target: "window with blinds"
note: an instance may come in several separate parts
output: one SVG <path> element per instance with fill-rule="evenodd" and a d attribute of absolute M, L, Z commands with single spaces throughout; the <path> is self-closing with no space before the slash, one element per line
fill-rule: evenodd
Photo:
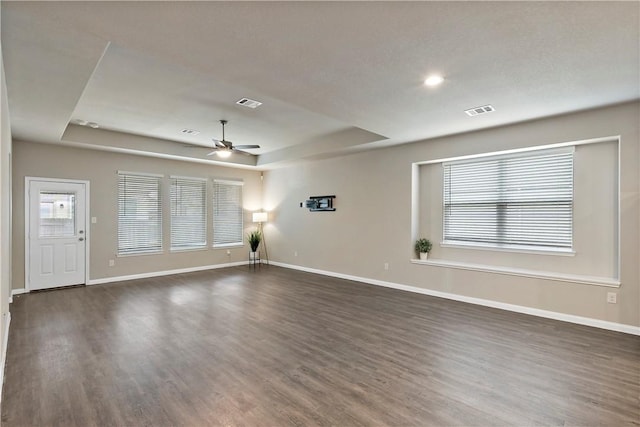
<path fill-rule="evenodd" d="M 243 245 L 243 218 L 242 195 L 243 182 L 239 181 L 234 181 L 214 180 L 213 209 L 213 247 Z"/>
<path fill-rule="evenodd" d="M 160 184 L 161 176 L 141 175 L 120 172 L 118 178 L 118 254 L 125 255 L 129 254 L 154 253 L 162 251 L 162 215 L 160 191 Z"/>
<path fill-rule="evenodd" d="M 503 247 L 568 250 L 572 248 L 573 200 L 573 146 L 569 149 L 551 150 L 444 164 L 444 243 L 476 244 Z"/>
<path fill-rule="evenodd" d="M 206 179 L 178 177 L 171 177 L 170 194 L 171 224 L 171 250 L 178 250 L 203 248 L 207 246 L 206 238 L 206 189 L 207 183 Z"/>

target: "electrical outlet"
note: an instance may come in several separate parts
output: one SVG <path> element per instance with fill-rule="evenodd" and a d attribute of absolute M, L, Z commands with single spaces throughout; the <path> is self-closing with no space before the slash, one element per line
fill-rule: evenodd
<path fill-rule="evenodd" d="M 96 224 L 97 222 L 97 217 L 91 217 L 91 222 L 92 224 Z"/>
<path fill-rule="evenodd" d="M 228 248 L 226 252 L 227 255 L 231 255 L 231 252 Z"/>
<path fill-rule="evenodd" d="M 390 263 L 386 262 L 384 264 L 384 270 L 388 270 L 389 268 L 389 264 Z"/>
<path fill-rule="evenodd" d="M 112 259 L 111 259 L 108 261 L 109 267 L 113 267 L 115 265 L 115 261 Z"/>
<path fill-rule="evenodd" d="M 298 252 L 296 251 L 294 251 L 294 257 L 297 257 L 298 256 Z"/>
<path fill-rule="evenodd" d="M 608 292 L 607 295 L 607 302 L 612 304 L 616 304 L 617 302 L 617 294 L 614 292 Z"/>

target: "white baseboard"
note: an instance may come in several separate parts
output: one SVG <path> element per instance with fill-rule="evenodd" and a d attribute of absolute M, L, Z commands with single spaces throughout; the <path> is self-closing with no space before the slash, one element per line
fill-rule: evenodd
<path fill-rule="evenodd" d="M 13 296 L 16 295 L 27 293 L 26 289 L 22 288 L 18 288 L 20 289 L 13 289 L 11 290 L 11 294 L 9 299 L 9 303 L 12 303 L 13 301 Z"/>
<path fill-rule="evenodd" d="M 6 359 L 8 344 L 9 331 L 9 327 L 11 320 L 11 313 L 7 311 L 7 314 L 4 331 L 4 338 L 2 344 L 1 356 L 0 365 L 0 403 L 2 400 L 2 392 L 4 381 L 4 373 L 5 369 Z"/>
<path fill-rule="evenodd" d="M 290 264 L 274 261 L 268 261 L 271 265 L 350 280 L 432 296 L 510 311 L 599 328 L 640 336 L 640 327 L 551 311 L 472 297 L 390 282 L 317 269 Z M 155 277 L 243 265 L 247 265 L 248 261 L 237 262 L 179 269 L 97 279 L 91 280 L 87 285 L 92 285 Z M 11 296 L 26 293 L 25 289 L 12 289 Z"/>
<path fill-rule="evenodd" d="M 90 280 L 86 285 L 93 285 L 110 283 L 131 280 L 155 277 L 200 271 L 223 268 L 236 266 L 247 265 L 249 261 L 239 261 L 241 262 L 236 262 L 220 264 L 201 266 L 178 269 L 145 273 L 135 274 L 131 275 L 110 277 Z"/>
<path fill-rule="evenodd" d="M 269 261 L 271 265 L 313 273 L 380 286 L 402 290 L 447 299 L 479 305 L 546 318 L 615 331 L 635 335 L 640 335 L 640 327 L 596 319 L 562 313 L 495 301 L 466 296 L 407 285 L 356 276 L 300 266 L 273 261 Z"/>

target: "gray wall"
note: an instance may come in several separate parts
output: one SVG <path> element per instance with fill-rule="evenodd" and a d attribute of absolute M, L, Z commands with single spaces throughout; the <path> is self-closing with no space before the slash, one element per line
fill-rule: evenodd
<path fill-rule="evenodd" d="M 12 258 L 11 249 L 11 167 L 11 154 L 12 146 L 9 117 L 7 93 L 2 55 L 0 46 L 0 111 L 1 115 L 0 128 L 0 310 L 1 314 L 0 321 L 0 343 L 4 343 L 6 323 L 9 311 L 9 300 L 11 284 L 11 262 Z"/>
<path fill-rule="evenodd" d="M 631 325 L 640 326 L 639 169 L 639 104 L 635 102 L 617 106 L 426 141 L 313 162 L 265 172 L 265 208 L 271 212 L 266 230 L 271 258 L 284 263 L 506 303 Z M 621 135 L 620 152 L 621 278 L 622 286 L 618 289 L 599 286 L 412 264 L 411 205 L 411 165 L 415 162 L 617 135 Z M 312 213 L 298 205 L 311 195 L 336 194 L 336 212 Z M 580 226 L 575 239 L 597 245 L 599 231 Z M 601 259 L 583 259 L 597 256 L 597 250 L 592 255 L 580 254 L 579 263 L 592 261 L 602 267 Z M 611 291 L 618 292 L 618 304 L 607 304 L 606 293 Z M 601 191 L 591 192 L 580 182 L 582 194 L 595 198 Z M 509 259 L 497 252 L 490 255 L 500 264 Z M 594 166 L 594 173 L 599 167 L 610 168 L 611 158 Z M 522 256 L 525 263 L 534 264 L 528 259 L 539 255 Z M 586 222 L 598 224 L 597 218 L 585 218 Z M 577 216 L 591 216 L 591 212 L 576 212 Z M 602 275 L 609 274 L 606 266 L 599 270 Z M 610 235 L 602 244 L 611 247 Z M 603 263 L 611 266 L 611 253 Z M 611 178 L 602 185 L 611 189 Z M 579 173 L 589 177 L 588 168 Z M 611 225 L 608 221 L 602 226 L 610 230 Z M 384 270 L 384 263 L 389 263 L 389 270 Z"/>
<path fill-rule="evenodd" d="M 227 249 L 211 249 L 211 232 L 208 241 L 209 249 L 170 253 L 169 248 L 170 212 L 166 203 L 163 211 L 164 253 L 147 255 L 117 257 L 117 170 L 164 174 L 163 191 L 164 200 L 168 200 L 169 175 L 176 175 L 193 177 L 242 179 L 245 183 L 243 190 L 243 200 L 245 211 L 245 234 L 255 227 L 251 220 L 251 212 L 260 209 L 262 186 L 260 172 L 242 169 L 170 160 L 27 142 L 16 140 L 14 144 L 13 167 L 13 289 L 24 288 L 25 273 L 24 192 L 25 176 L 85 180 L 90 180 L 90 215 L 98 220 L 89 230 L 90 250 L 90 276 L 91 280 L 153 272 L 243 261 L 248 259 L 249 246 L 230 248 L 231 254 L 227 255 Z M 109 267 L 109 259 L 115 260 L 115 266 Z M 208 218 L 208 227 L 210 232 L 212 219 Z M 207 210 L 210 217 L 212 206 L 208 206 Z"/>

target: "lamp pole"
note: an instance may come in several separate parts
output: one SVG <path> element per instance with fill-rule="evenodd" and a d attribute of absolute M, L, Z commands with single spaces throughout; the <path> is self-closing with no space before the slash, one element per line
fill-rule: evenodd
<path fill-rule="evenodd" d="M 267 248 L 265 235 L 263 231 L 263 222 L 259 222 L 260 234 L 261 232 L 262 239 L 261 243 L 265 253 L 266 264 L 269 265 L 269 261 Z"/>

